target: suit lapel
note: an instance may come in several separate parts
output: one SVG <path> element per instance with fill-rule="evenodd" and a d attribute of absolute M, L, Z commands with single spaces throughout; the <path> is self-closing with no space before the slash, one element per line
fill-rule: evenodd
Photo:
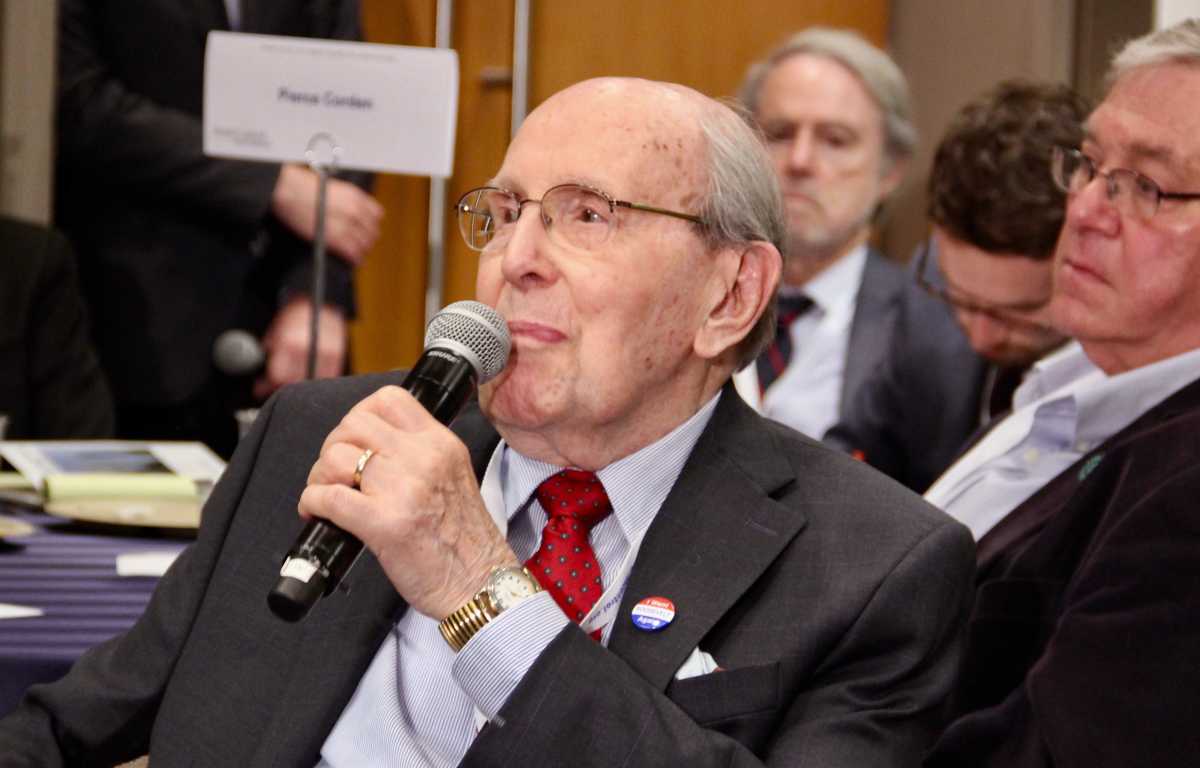
<path fill-rule="evenodd" d="M 642 543 L 610 639 L 609 647 L 656 687 L 664 690 L 675 672 L 704 637 L 750 587 L 806 523 L 804 516 L 773 501 L 772 495 L 795 480 L 795 473 L 774 445 L 772 433 L 727 384 L 714 415 Z M 677 618 L 659 633 L 637 631 L 629 619 L 631 610 L 639 600 L 652 596 L 666 597 L 676 604 Z"/>
<path fill-rule="evenodd" d="M 864 381 L 872 375 L 889 342 L 891 321 L 895 318 L 893 310 L 905 273 L 887 261 L 885 257 L 873 249 L 869 249 L 851 323 L 839 409 L 839 415 L 844 417 L 855 393 Z"/>

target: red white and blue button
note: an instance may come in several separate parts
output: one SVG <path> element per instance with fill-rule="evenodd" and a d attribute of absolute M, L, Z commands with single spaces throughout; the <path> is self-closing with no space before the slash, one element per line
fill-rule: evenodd
<path fill-rule="evenodd" d="M 640 600 L 633 608 L 631 613 L 632 622 L 638 629 L 648 632 L 657 632 L 669 625 L 674 619 L 676 615 L 675 605 L 670 599 L 658 596 L 652 596 Z"/>

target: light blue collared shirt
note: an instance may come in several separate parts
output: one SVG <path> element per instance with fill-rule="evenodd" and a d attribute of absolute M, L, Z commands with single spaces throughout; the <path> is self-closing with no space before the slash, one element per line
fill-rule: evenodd
<path fill-rule="evenodd" d="M 1200 376 L 1200 349 L 1109 377 L 1089 360 L 1077 341 L 1036 363 L 1014 395 L 1014 410 L 940 477 L 926 493 L 924 498 L 968 526 L 977 541 L 1030 496 L 1082 457 L 1166 398 Z"/>
<path fill-rule="evenodd" d="M 437 621 L 409 609 L 385 640 L 322 748 L 320 766 L 455 766 L 461 761 L 477 734 L 476 710 L 488 719 L 493 719 L 538 657 L 569 622 L 548 592 L 542 592 L 522 602 L 487 625 L 456 655 L 439 634 Z M 606 592 L 660 509 L 713 413 L 720 396 L 719 392 L 688 420 L 656 442 L 597 471 L 614 511 L 589 534 L 601 571 Z M 507 523 L 507 540 L 522 563 L 536 552 L 547 515 L 532 495 L 540 483 L 563 468 L 521 456 L 501 440 L 484 477 L 480 492 L 494 518 Z M 611 623 L 603 628 L 602 643 L 606 645 L 612 630 Z"/>

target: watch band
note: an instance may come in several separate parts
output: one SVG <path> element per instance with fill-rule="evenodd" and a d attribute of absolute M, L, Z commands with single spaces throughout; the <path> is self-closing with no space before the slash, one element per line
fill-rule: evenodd
<path fill-rule="evenodd" d="M 484 626 L 497 615 L 491 608 L 485 589 L 476 594 L 473 598 L 443 619 L 439 624 L 439 632 L 456 653 Z"/>

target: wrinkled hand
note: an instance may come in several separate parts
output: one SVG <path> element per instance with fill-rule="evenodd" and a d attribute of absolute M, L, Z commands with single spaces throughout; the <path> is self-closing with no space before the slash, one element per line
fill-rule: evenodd
<path fill-rule="evenodd" d="M 256 398 L 264 399 L 278 388 L 304 379 L 306 375 L 312 303 L 310 297 L 297 295 L 279 310 L 263 338 L 263 348 L 267 356 L 267 362 L 263 374 L 255 381 L 253 393 Z M 347 323 L 341 309 L 325 305 L 321 309 L 318 319 L 318 344 L 316 364 L 316 377 L 325 378 L 341 375 L 344 370 L 347 346 Z"/>
<path fill-rule="evenodd" d="M 300 516 L 325 518 L 359 538 L 376 557 L 398 593 L 416 610 L 439 621 L 473 597 L 494 567 L 520 564 L 484 506 L 466 447 L 453 433 L 438 423 L 407 391 L 391 385 L 378 391 L 356 405 L 326 439 L 299 503 Z M 351 488 L 355 465 L 366 447 L 375 451 L 362 474 L 360 491 Z"/>
<path fill-rule="evenodd" d="M 384 209 L 373 197 L 351 183 L 332 177 L 328 183 L 326 199 L 325 238 L 329 250 L 353 266 L 360 264 L 378 238 Z M 281 169 L 272 197 L 272 212 L 290 229 L 305 240 L 312 241 L 315 236 L 316 205 L 318 193 L 318 175 L 310 169 L 295 164 L 284 164 Z"/>

